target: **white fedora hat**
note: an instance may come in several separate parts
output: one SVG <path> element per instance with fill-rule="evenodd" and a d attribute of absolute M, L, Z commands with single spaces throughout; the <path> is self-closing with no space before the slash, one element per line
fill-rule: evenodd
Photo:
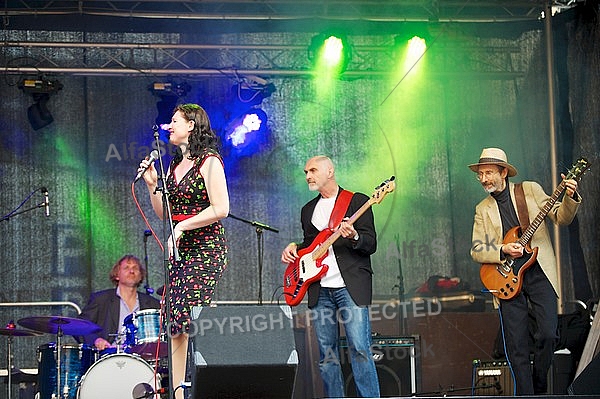
<path fill-rule="evenodd" d="M 508 177 L 511 177 L 517 175 L 517 169 L 513 166 L 507 162 L 507 157 L 505 153 L 502 149 L 496 148 L 485 148 L 482 152 L 479 159 L 478 163 L 468 165 L 471 170 L 477 173 L 479 166 L 484 165 L 498 165 L 508 169 Z"/>

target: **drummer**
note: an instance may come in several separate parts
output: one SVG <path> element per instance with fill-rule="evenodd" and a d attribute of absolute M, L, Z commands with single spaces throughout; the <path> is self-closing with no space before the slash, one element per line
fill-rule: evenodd
<path fill-rule="evenodd" d="M 146 309 L 160 309 L 160 301 L 154 297 L 136 290 L 145 278 L 147 271 L 138 258 L 132 255 L 125 255 L 115 263 L 109 275 L 110 279 L 116 288 L 99 291 L 91 294 L 88 302 L 79 317 L 95 323 L 103 329 L 96 333 L 87 335 L 83 337 L 85 343 L 93 346 L 101 352 L 114 348 L 118 348 L 123 340 L 124 333 L 123 328 L 125 318 L 135 312 Z"/>

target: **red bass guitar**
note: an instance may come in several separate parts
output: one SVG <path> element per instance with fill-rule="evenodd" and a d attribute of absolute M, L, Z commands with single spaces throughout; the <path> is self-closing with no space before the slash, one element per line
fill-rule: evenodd
<path fill-rule="evenodd" d="M 327 272 L 328 266 L 321 263 L 327 254 L 329 248 L 341 235 L 339 230 L 333 231 L 327 227 L 319 233 L 310 246 L 299 250 L 298 257 L 293 262 L 289 263 L 284 274 L 283 285 L 284 296 L 287 304 L 291 306 L 296 306 L 301 302 L 311 284 L 321 279 L 323 275 Z M 349 218 L 348 222 L 352 224 L 368 209 L 375 203 L 380 203 L 387 194 L 393 192 L 395 188 L 395 178 L 393 175 L 390 179 L 385 181 L 380 185 L 376 189 L 367 202 L 360 208 Z"/>

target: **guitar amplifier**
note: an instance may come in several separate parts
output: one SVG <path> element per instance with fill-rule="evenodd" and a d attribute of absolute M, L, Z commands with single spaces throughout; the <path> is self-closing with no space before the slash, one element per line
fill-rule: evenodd
<path fill-rule="evenodd" d="M 473 360 L 473 379 L 472 394 L 475 396 L 513 396 L 514 386 L 509 366 L 507 360 L 499 360 L 489 361 Z"/>
<path fill-rule="evenodd" d="M 419 337 L 391 337 L 377 336 L 372 339 L 372 354 L 376 367 L 379 380 L 381 397 L 408 396 L 418 392 L 420 382 L 418 378 Z M 351 398 L 357 396 L 346 337 L 340 337 L 340 361 L 344 378 L 346 395 Z"/>
<path fill-rule="evenodd" d="M 514 396 L 514 384 L 509 366 L 507 360 L 495 360 L 489 361 L 473 360 L 473 379 L 472 394 L 476 396 Z M 569 351 L 560 350 L 554 352 L 552 364 L 548 372 L 548 393 L 552 395 L 558 395 L 567 394 L 568 383 L 572 381 L 574 373 L 574 361 Z M 533 368 L 533 359 L 530 366 Z"/>

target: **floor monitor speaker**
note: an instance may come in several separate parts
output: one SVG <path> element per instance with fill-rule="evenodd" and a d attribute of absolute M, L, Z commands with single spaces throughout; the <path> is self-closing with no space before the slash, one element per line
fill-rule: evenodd
<path fill-rule="evenodd" d="M 193 399 L 234 398 L 244 399 L 273 398 L 292 398 L 298 359 L 294 341 L 292 313 L 288 306 L 257 305 L 221 305 L 214 307 L 193 308 L 194 321 L 190 334 L 193 338 L 193 362 L 195 366 L 195 377 L 192 383 Z"/>
<path fill-rule="evenodd" d="M 568 388 L 568 393 L 571 395 L 600 395 L 600 355 L 596 355 L 593 359 L 579 374 Z"/>

